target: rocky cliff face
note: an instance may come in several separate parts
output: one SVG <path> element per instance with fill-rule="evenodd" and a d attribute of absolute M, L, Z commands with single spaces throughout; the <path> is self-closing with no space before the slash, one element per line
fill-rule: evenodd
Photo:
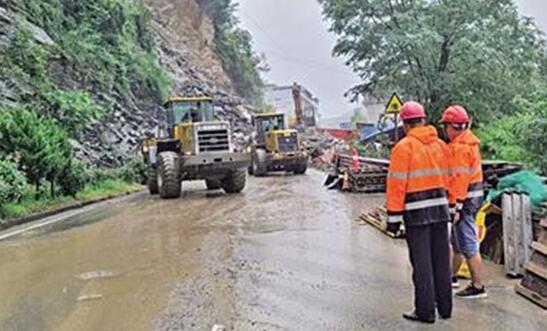
<path fill-rule="evenodd" d="M 153 17 L 152 27 L 156 50 L 161 66 L 165 68 L 172 82 L 171 95 L 198 96 L 205 95 L 212 96 L 216 101 L 220 118 L 231 121 L 235 129 L 236 141 L 244 136 L 248 130 L 246 122 L 252 109 L 239 97 L 235 94 L 233 86 L 214 50 L 214 27 L 197 0 L 134 0 L 140 1 L 149 7 Z M 88 124 L 82 139 L 74 142 L 77 157 L 95 165 L 112 165 L 120 163 L 134 155 L 138 150 L 141 137 L 155 133 L 163 114 L 161 107 L 139 97 L 137 91 L 122 98 L 114 92 L 100 90 L 84 84 L 82 79 L 76 75 L 58 59 L 52 59 L 48 65 L 50 73 L 58 85 L 66 89 L 77 88 L 89 91 L 97 102 L 108 107 L 108 113 L 99 121 Z M 8 48 L 15 35 L 15 24 L 23 24 L 27 30 L 31 32 L 36 43 L 55 46 L 55 42 L 43 27 L 32 23 L 20 2 L 15 0 L 0 0 L 0 50 Z M 4 71 L 0 69 L 0 107 L 13 106 L 33 96 L 32 88 Z"/>
<path fill-rule="evenodd" d="M 172 93 L 178 95 L 195 96 L 208 95 L 213 97 L 218 107 L 219 117 L 232 123 L 234 130 L 236 141 L 240 141 L 249 130 L 247 123 L 253 110 L 243 99 L 236 95 L 234 85 L 224 70 L 220 59 L 215 52 L 214 43 L 214 27 L 210 18 L 206 16 L 203 9 L 198 0 L 140 0 L 149 6 L 154 18 L 153 25 L 156 43 L 161 65 L 168 70 L 173 83 Z"/>
<path fill-rule="evenodd" d="M 223 90 L 227 92 L 233 92 L 232 84 L 222 67 L 220 60 L 214 50 L 214 27 L 210 19 L 206 17 L 202 8 L 196 0 L 140 0 L 150 8 L 154 16 L 153 27 L 156 37 L 156 42 L 162 63 L 170 72 L 175 83 L 174 90 L 187 90 L 189 85 L 198 81 L 202 82 L 201 86 L 195 86 L 197 94 L 199 89 L 206 88 L 213 90 Z"/>

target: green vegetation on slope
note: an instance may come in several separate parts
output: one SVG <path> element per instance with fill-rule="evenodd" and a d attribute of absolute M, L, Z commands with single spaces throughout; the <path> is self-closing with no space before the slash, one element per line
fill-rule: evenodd
<path fill-rule="evenodd" d="M 163 70 L 159 65 L 154 51 L 150 28 L 151 15 L 146 8 L 129 0 L 70 1 L 66 0 L 29 0 L 20 4 L 13 0 L 7 0 L 22 9 L 22 14 L 16 17 L 13 28 L 15 32 L 10 44 L 0 49 L 0 76 L 13 78 L 22 87 L 9 107 L 0 108 L 0 213 L 10 217 L 34 211 L 42 206 L 61 201 L 74 199 L 89 190 L 89 186 L 100 185 L 123 178 L 130 184 L 142 180 L 135 169 L 142 166 L 132 162 L 120 169 L 93 170 L 74 160 L 72 141 L 82 138 L 82 133 L 87 124 L 104 116 L 110 108 L 98 95 L 107 95 L 123 103 L 131 98 L 151 104 L 160 102 L 166 95 L 169 83 Z M 52 42 L 38 42 L 27 21 L 41 28 L 51 37 Z M 105 187 L 105 192 L 115 191 Z"/>
<path fill-rule="evenodd" d="M 238 93 L 256 105 L 260 105 L 263 97 L 263 90 L 264 84 L 260 75 L 262 60 L 254 51 L 252 47 L 252 37 L 249 32 L 239 27 L 237 18 L 235 14 L 237 7 L 233 0 L 201 0 L 202 5 L 204 6 L 208 15 L 212 18 L 215 28 L 215 43 L 217 51 L 222 61 L 224 68 L 234 82 Z"/>
<path fill-rule="evenodd" d="M 150 24 L 151 14 L 145 7 L 129 0 L 104 0 L 90 1 L 78 0 L 74 1 L 60 0 L 30 0 L 25 2 L 26 9 L 29 14 L 28 20 L 44 29 L 58 46 L 53 55 L 59 56 L 61 64 L 65 69 L 69 69 L 70 73 L 81 87 L 92 87 L 100 91 L 115 91 L 122 97 L 128 97 L 130 91 L 138 98 L 162 101 L 167 92 L 169 83 L 154 54 Z"/>

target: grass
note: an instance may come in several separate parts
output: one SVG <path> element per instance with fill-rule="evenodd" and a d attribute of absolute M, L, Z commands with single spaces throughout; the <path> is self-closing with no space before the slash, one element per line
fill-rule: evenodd
<path fill-rule="evenodd" d="M 113 195 L 118 195 L 126 193 L 139 191 L 142 189 L 142 185 L 134 183 L 128 183 L 124 181 L 120 180 L 107 180 L 98 184 L 91 185 L 87 185 L 82 191 L 77 194 L 76 199 L 79 201 L 86 201 L 90 200 L 110 197 Z"/>
<path fill-rule="evenodd" d="M 99 183 L 89 184 L 80 192 L 74 197 L 69 197 L 65 196 L 56 198 L 46 197 L 36 200 L 33 194 L 29 194 L 18 202 L 8 203 L 0 208 L 0 214 L 4 219 L 0 219 L 0 227 L 8 224 L 13 220 L 39 212 L 52 210 L 64 207 L 73 204 L 99 199 L 109 198 L 123 195 L 129 193 L 140 191 L 142 189 L 142 185 L 134 183 L 130 183 L 120 180 L 106 180 Z"/>

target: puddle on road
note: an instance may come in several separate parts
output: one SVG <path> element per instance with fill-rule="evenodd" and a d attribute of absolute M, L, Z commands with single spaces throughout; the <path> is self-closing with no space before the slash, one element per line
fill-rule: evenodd
<path fill-rule="evenodd" d="M 188 219 L 201 219 L 211 201 L 202 197 L 182 204 L 183 200 L 163 201 L 143 194 L 137 204 L 131 201 L 107 205 L 7 241 L 0 243 L 0 330 L 81 331 L 106 330 L 120 330 L 147 331 L 149 325 L 165 304 L 174 281 L 195 270 L 200 261 L 200 256 L 194 252 L 210 229 Z"/>
<path fill-rule="evenodd" d="M 30 238 L 55 234 L 81 227 L 91 225 L 112 217 L 121 212 L 121 206 L 129 208 L 130 206 L 143 199 L 143 194 L 137 194 L 132 196 L 124 197 L 109 201 L 103 202 L 98 205 L 92 205 L 79 210 L 68 211 L 67 213 L 47 218 L 42 221 L 38 221 L 8 230 L 7 234 L 14 230 L 17 234 L 7 237 L 6 241 L 13 241 L 19 238 Z M 24 229 L 31 228 L 28 230 Z"/>

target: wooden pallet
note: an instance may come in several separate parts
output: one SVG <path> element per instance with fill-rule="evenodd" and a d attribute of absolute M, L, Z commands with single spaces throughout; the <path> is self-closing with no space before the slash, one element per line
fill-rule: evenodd
<path fill-rule="evenodd" d="M 517 284 L 515 288 L 516 292 L 521 295 L 540 306 L 545 309 L 547 309 L 547 300 L 546 298 L 527 288 L 520 284 Z"/>
<path fill-rule="evenodd" d="M 360 215 L 360 220 L 372 226 L 386 235 L 390 237 L 395 239 L 399 239 L 404 238 L 404 234 L 397 236 L 390 232 L 386 231 L 387 225 L 387 212 L 383 206 L 377 208 L 373 211 L 368 213 L 364 213 Z"/>
<path fill-rule="evenodd" d="M 531 246 L 533 251 L 531 260 L 524 265 L 525 273 L 524 277 L 521 283 L 516 286 L 516 292 L 537 304 L 547 310 L 547 218 L 540 221 L 540 232 L 538 235 L 538 239 Z"/>

